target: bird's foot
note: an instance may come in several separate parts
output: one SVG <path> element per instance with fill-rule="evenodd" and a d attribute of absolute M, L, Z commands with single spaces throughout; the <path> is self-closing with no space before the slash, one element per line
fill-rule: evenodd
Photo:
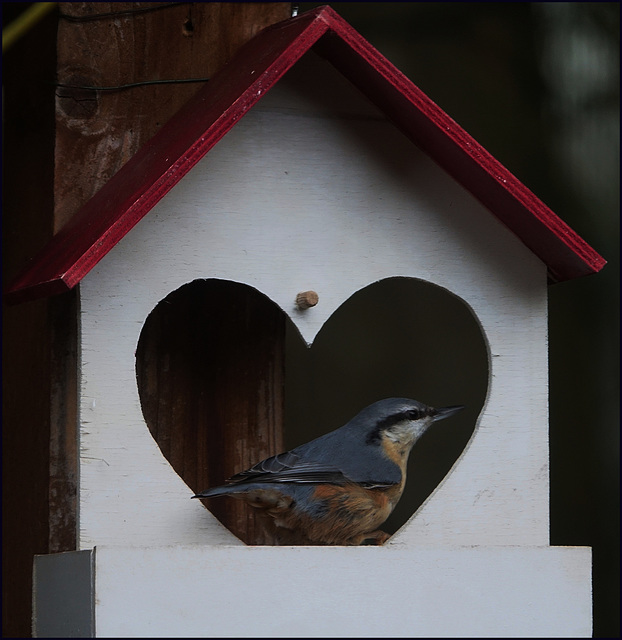
<path fill-rule="evenodd" d="M 359 545 L 367 541 L 374 541 L 370 543 L 379 546 L 383 545 L 391 536 L 385 532 L 379 530 L 374 531 L 363 534 L 356 539 L 352 544 Z"/>

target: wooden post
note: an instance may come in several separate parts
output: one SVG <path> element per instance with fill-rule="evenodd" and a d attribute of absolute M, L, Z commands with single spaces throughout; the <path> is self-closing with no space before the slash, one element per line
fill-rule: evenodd
<path fill-rule="evenodd" d="M 78 86 L 118 86 L 139 82 L 210 77 L 226 63 L 240 46 L 266 26 L 290 17 L 290 3 L 173 3 L 93 2 L 82 3 L 60 2 L 61 14 L 58 33 L 58 83 Z M 60 87 L 57 91 L 57 115 L 55 194 L 55 229 L 59 229 L 182 105 L 201 87 L 202 83 L 150 85 L 116 91 L 98 91 Z"/>

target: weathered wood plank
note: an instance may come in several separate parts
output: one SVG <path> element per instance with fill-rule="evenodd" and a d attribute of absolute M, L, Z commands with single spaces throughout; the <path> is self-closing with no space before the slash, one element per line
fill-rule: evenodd
<path fill-rule="evenodd" d="M 215 280 L 198 280 L 168 295 L 149 316 L 142 331 L 136 354 L 138 387 L 145 420 L 162 453 L 190 488 L 197 492 L 222 483 L 227 478 L 260 460 L 282 451 L 285 316 L 280 309 L 257 291 L 243 285 Z M 255 512 L 242 502 L 225 499 L 213 499 L 206 502 L 212 512 L 236 535 L 249 544 L 263 544 L 272 542 L 255 518 Z"/>
<path fill-rule="evenodd" d="M 210 77 L 221 68 L 239 47 L 265 26 L 289 17 L 290 3 L 180 3 L 176 6 L 160 8 L 163 3 L 101 2 L 77 3 L 62 2 L 58 37 L 58 83 L 83 86 L 114 86 L 143 81 Z M 123 91 L 102 92 L 58 87 L 55 191 L 56 195 L 55 229 L 60 229 L 82 205 L 107 182 L 138 149 L 199 90 L 202 84 L 166 84 L 141 87 Z M 151 7 L 158 9 L 152 12 L 135 14 L 122 12 Z M 94 20 L 94 14 L 119 13 Z M 63 19 L 63 14 L 74 19 Z"/>
<path fill-rule="evenodd" d="M 51 336 L 50 445 L 49 474 L 49 553 L 55 553 L 76 550 L 78 470 L 78 439 L 77 435 L 78 413 L 78 383 L 77 379 L 78 361 L 77 335 L 78 331 L 78 291 L 72 291 L 49 301 L 49 320 Z"/>

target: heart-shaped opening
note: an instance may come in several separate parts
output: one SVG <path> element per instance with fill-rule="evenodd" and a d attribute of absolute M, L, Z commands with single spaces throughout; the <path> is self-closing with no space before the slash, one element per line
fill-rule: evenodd
<path fill-rule="evenodd" d="M 356 292 L 329 319 L 308 348 L 291 320 L 277 305 L 251 286 L 217 279 L 198 280 L 178 288 L 159 303 L 145 322 L 136 351 L 137 380 L 141 404 L 147 426 L 167 460 L 191 489 L 197 493 L 266 458 L 341 426 L 363 407 L 379 399 L 394 396 L 410 397 L 434 406 L 465 404 L 466 410 L 426 434 L 410 455 L 406 492 L 382 529 L 392 534 L 403 525 L 445 477 L 471 438 L 488 389 L 488 349 L 479 324 L 465 302 L 438 286 L 412 278 L 388 278 Z M 215 497 L 207 503 L 213 514 L 247 545 L 273 543 L 244 502 Z"/>

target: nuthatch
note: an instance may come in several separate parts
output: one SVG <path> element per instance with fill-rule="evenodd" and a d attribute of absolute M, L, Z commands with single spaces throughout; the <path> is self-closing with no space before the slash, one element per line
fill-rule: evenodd
<path fill-rule="evenodd" d="M 195 494 L 194 499 L 226 495 L 243 500 L 269 516 L 280 544 L 357 545 L 368 539 L 382 545 L 390 536 L 377 528 L 387 519 L 402 495 L 406 479 L 406 466 L 411 449 L 433 423 L 453 415 L 464 407 L 454 406 L 437 409 L 407 398 L 388 398 L 369 405 L 342 427 L 286 452 L 266 459 L 247 470 L 236 474 L 223 485 Z"/>

